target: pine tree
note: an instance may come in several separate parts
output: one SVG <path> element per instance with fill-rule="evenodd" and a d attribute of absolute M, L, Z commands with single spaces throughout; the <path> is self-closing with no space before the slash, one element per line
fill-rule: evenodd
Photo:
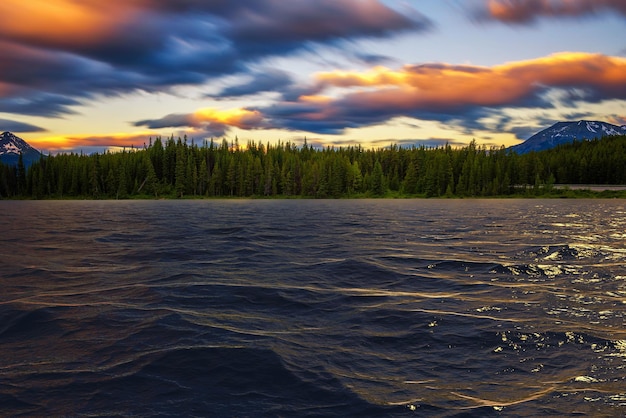
<path fill-rule="evenodd" d="M 372 173 L 371 182 L 371 190 L 374 195 L 378 196 L 382 196 L 385 192 L 385 181 L 382 166 L 379 160 L 377 160 L 374 165 Z"/>
<path fill-rule="evenodd" d="M 200 168 L 198 175 L 198 194 L 205 195 L 207 192 L 209 184 L 209 177 L 208 166 L 205 158 L 202 158 Z"/>
<path fill-rule="evenodd" d="M 184 196 L 187 186 L 186 169 L 187 171 L 187 158 L 184 146 L 179 139 L 179 143 L 177 145 L 176 157 L 175 170 L 175 190 L 177 198 L 181 198 Z"/>
<path fill-rule="evenodd" d="M 146 193 L 158 197 L 159 191 L 158 184 L 158 180 L 154 166 L 153 166 L 151 158 L 147 157 L 143 159 L 144 161 L 145 172 L 144 189 Z"/>
<path fill-rule="evenodd" d="M 237 181 L 237 170 L 235 158 L 230 157 L 228 164 L 226 174 L 226 184 L 228 189 L 228 193 L 230 196 L 234 196 L 236 191 Z"/>
<path fill-rule="evenodd" d="M 107 175 L 105 182 L 105 190 L 108 197 L 115 197 L 117 196 L 118 186 L 117 179 L 114 171 L 113 168 L 110 168 Z"/>
<path fill-rule="evenodd" d="M 349 166 L 348 185 L 348 191 L 347 189 L 348 194 L 357 193 L 361 192 L 363 183 L 363 177 L 358 161 L 354 160 Z"/>
<path fill-rule="evenodd" d="M 418 176 L 416 167 L 414 162 L 411 161 L 406 172 L 405 177 L 403 181 L 402 189 L 404 193 L 413 195 L 417 193 L 418 183 Z"/>
<path fill-rule="evenodd" d="M 126 165 L 123 161 L 119 166 L 117 175 L 118 179 L 117 186 L 116 199 L 124 199 L 128 197 L 127 178 L 126 169 Z"/>

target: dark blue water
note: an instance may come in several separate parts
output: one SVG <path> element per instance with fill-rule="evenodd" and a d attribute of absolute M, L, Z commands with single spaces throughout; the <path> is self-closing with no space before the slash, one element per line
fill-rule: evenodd
<path fill-rule="evenodd" d="M 450 417 L 521 416 L 623 416 L 626 412 L 626 202 L 622 200 L 414 200 L 264 201 L 230 200 L 222 201 L 88 201 L 0 202 L 0 410 L 2 416 L 112 416 L 285 417 L 332 416 Z"/>

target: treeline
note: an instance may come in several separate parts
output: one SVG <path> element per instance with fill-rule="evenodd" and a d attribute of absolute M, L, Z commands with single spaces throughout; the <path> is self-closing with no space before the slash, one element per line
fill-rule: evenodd
<path fill-rule="evenodd" d="M 0 165 L 0 198 L 95 198 L 122 199 L 136 196 L 151 197 L 290 197 L 337 198 L 341 197 L 382 196 L 432 197 L 445 196 L 500 196 L 516 194 L 538 195 L 550 190 L 555 183 L 604 184 L 626 184 L 626 135 L 597 140 L 576 142 L 549 150 L 520 155 L 504 148 L 478 146 L 473 142 L 462 148 L 453 148 L 448 145 L 436 148 L 391 146 L 379 149 L 365 149 L 360 146 L 317 149 L 305 143 L 299 147 L 290 142 L 274 144 L 248 142 L 246 146 L 224 140 L 218 144 L 212 141 L 199 145 L 181 138 L 155 139 L 143 148 L 89 155 L 71 153 L 45 157 L 26 168 L 21 159 L 17 166 Z"/>

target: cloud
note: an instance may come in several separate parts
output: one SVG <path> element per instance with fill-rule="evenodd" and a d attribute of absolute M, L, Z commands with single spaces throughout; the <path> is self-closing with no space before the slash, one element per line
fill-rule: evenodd
<path fill-rule="evenodd" d="M 274 48 L 278 45 L 288 49 L 307 42 L 333 42 L 337 40 L 365 37 L 384 37 L 403 30 L 427 29 L 432 25 L 425 17 L 416 14 L 412 19 L 389 8 L 378 1 L 367 0 L 363 1 L 355 0 L 320 0 L 313 2 L 306 0 L 297 0 L 286 2 L 266 1 L 246 2 L 248 5 L 240 10 L 234 10 L 230 17 L 235 21 L 230 32 L 238 44 L 242 46 L 241 50 L 247 53 Z"/>
<path fill-rule="evenodd" d="M 44 132 L 47 131 L 43 128 L 27 123 L 15 121 L 4 119 L 0 119 L 0 132 L 10 131 L 11 132 Z"/>
<path fill-rule="evenodd" d="M 549 108 L 555 106 L 546 92 L 553 90 L 570 89 L 583 92 L 585 102 L 598 102 L 611 99 L 626 99 L 626 59 L 598 54 L 576 53 L 560 53 L 537 59 L 508 63 L 492 67 L 440 64 L 408 65 L 396 70 L 378 66 L 364 72 L 333 71 L 316 74 L 313 90 L 317 93 L 260 109 L 268 121 L 283 128 L 321 133 L 341 133 L 344 129 L 374 125 L 401 116 L 455 123 L 474 129 L 480 126 L 479 119 L 495 109 L 514 108 Z M 333 96 L 322 95 L 326 90 L 333 90 Z"/>
<path fill-rule="evenodd" d="M 171 114 L 158 119 L 138 121 L 134 125 L 157 129 L 171 127 L 190 127 L 220 136 L 231 128 L 250 129 L 278 129 L 325 134 L 343 134 L 346 129 L 365 127 L 385 123 L 397 117 L 407 117 L 441 122 L 470 134 L 477 130 L 496 127 L 503 128 L 511 119 L 502 113 L 506 109 L 525 108 L 550 109 L 565 100 L 570 101 L 600 102 L 613 99 L 626 99 L 626 58 L 584 53 L 560 53 L 536 59 L 507 63 L 490 67 L 437 63 L 433 64 L 407 65 L 396 70 L 378 66 L 366 71 L 340 71 L 322 72 L 315 75 L 309 86 L 300 89 L 301 95 L 256 108 L 223 110 L 203 109 L 191 114 Z M 253 89 L 251 84 L 241 87 L 242 93 Z"/>
<path fill-rule="evenodd" d="M 593 96 L 598 100 L 613 98 L 626 98 L 626 59 L 598 54 L 576 53 L 559 53 L 542 58 L 509 63 L 492 67 L 484 67 L 463 65 L 431 64 L 406 66 L 399 70 L 391 70 L 384 67 L 378 67 L 363 73 L 335 71 L 317 74 L 318 85 L 324 87 L 377 87 L 374 91 L 356 92 L 345 99 L 356 102 L 365 98 L 365 104 L 375 104 L 375 98 L 395 107 L 453 110 L 467 106 L 493 106 L 525 104 L 530 97 L 532 102 L 539 103 L 543 100 L 535 96 L 547 87 L 566 88 L 577 88 L 587 92 L 586 100 Z"/>
<path fill-rule="evenodd" d="M 518 126 L 512 127 L 508 130 L 513 133 L 517 139 L 526 140 L 541 130 L 545 128 L 545 126 L 550 126 L 557 121 L 546 121 L 546 123 L 542 125 L 536 124 L 532 126 Z"/>
<path fill-rule="evenodd" d="M 607 117 L 607 121 L 615 125 L 622 126 L 626 126 L 626 115 L 611 115 Z"/>
<path fill-rule="evenodd" d="M 0 47 L 3 53 L 0 59 L 0 99 L 10 102 L 27 94 L 32 105 L 12 110 L 8 104 L 0 107 L 6 112 L 55 116 L 71 112 L 70 106 L 83 99 L 100 95 L 123 94 L 138 90 L 154 92 L 181 85 L 196 85 L 227 74 L 248 73 L 252 65 L 269 57 L 286 56 L 314 45 L 333 45 L 339 42 L 372 37 L 387 37 L 401 32 L 426 30 L 431 27 L 430 21 L 417 13 L 407 15 L 390 8 L 377 0 L 293 0 L 289 2 L 278 2 L 274 0 L 207 1 L 199 0 L 129 0 L 121 2 L 103 2 L 99 0 L 3 0 L 0 4 Z M 264 81 L 270 83 L 275 80 L 270 77 Z"/>
<path fill-rule="evenodd" d="M 59 117 L 64 115 L 77 113 L 70 107 L 82 104 L 79 101 L 67 96 L 42 92 L 43 93 L 34 92 L 26 90 L 18 96 L 0 97 L 0 112 L 24 115 L 29 115 L 51 117 Z"/>
<path fill-rule="evenodd" d="M 277 92 L 290 87 L 293 82 L 291 76 L 285 71 L 274 69 L 267 69 L 264 71 L 259 71 L 250 74 L 251 79 L 246 83 L 225 88 L 219 94 L 220 97 L 237 97 L 255 94 L 263 92 Z"/>
<path fill-rule="evenodd" d="M 191 114 L 170 114 L 158 119 L 150 120 L 143 120 L 134 122 L 134 126 L 142 126 L 151 129 L 158 129 L 176 127 L 184 127 L 193 128 L 200 131 L 205 136 L 213 137 L 218 136 L 223 136 L 229 128 L 235 127 L 247 130 L 256 129 L 262 129 L 268 127 L 265 123 L 264 118 L 260 111 L 243 109 L 220 110 L 211 108 L 205 108 L 197 111 Z"/>
<path fill-rule="evenodd" d="M 0 56 L 0 111 L 10 113 L 55 117 L 74 113 L 71 107 L 81 104 L 81 99 L 89 98 L 96 92 L 107 95 L 120 94 L 134 88 L 147 78 L 140 75 L 119 71 L 112 75 L 113 69 L 108 65 L 68 53 L 51 50 L 45 50 L 0 40 L 0 49 L 4 52 Z"/>
<path fill-rule="evenodd" d="M 603 12 L 611 12 L 619 14 L 626 17 L 626 3 L 622 0 L 488 0 L 484 6 L 475 13 L 479 20 L 489 20 L 498 21 L 509 24 L 527 24 L 532 23 L 540 18 L 562 18 L 583 17 L 597 14 Z"/>

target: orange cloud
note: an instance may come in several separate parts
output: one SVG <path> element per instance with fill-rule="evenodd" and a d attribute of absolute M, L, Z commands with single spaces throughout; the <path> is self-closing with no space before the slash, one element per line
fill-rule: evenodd
<path fill-rule="evenodd" d="M 332 98 L 328 96 L 320 95 L 304 95 L 299 97 L 300 102 L 306 102 L 316 104 L 326 104 L 332 102 Z"/>
<path fill-rule="evenodd" d="M 115 32 L 115 28 L 133 19 L 137 5 L 144 2 L 131 0 L 122 2 L 104 2 L 97 0 L 85 0 L 81 1 L 69 0 L 3 0 L 0 4 L 0 34 L 8 35 L 9 38 L 21 39 L 31 41 L 43 41 L 48 44 L 69 43 L 75 45 L 87 45 Z"/>
<path fill-rule="evenodd" d="M 313 85 L 306 90 L 306 94 L 293 101 L 286 101 L 261 109 L 268 124 L 285 129 L 340 135 L 345 129 L 376 125 L 401 116 L 459 124 L 470 128 L 483 125 L 478 119 L 485 115 L 505 109 L 524 108 L 551 108 L 561 105 L 578 107 L 582 102 L 595 103 L 616 99 L 626 100 L 626 58 L 585 53 L 559 53 L 542 58 L 507 63 L 491 67 L 470 65 L 453 65 L 442 63 L 419 65 L 408 65 L 396 70 L 383 67 L 375 67 L 368 71 L 340 71 L 322 72 L 315 75 Z"/>
<path fill-rule="evenodd" d="M 139 126 L 151 129 L 174 128 L 191 128 L 199 135 L 205 137 L 222 136 L 230 127 L 235 127 L 248 130 L 253 129 L 262 129 L 267 128 L 265 118 L 261 111 L 241 108 L 223 110 L 211 108 L 204 108 L 189 114 L 170 114 L 158 119 L 144 120 L 134 122 L 134 126 Z"/>
<path fill-rule="evenodd" d="M 216 123 L 244 129 L 253 129 L 262 125 L 263 121 L 263 115 L 258 111 L 239 108 L 227 110 L 220 110 L 212 108 L 204 108 L 196 111 L 189 117 L 190 121 L 190 126 L 198 126 L 204 123 Z"/>
<path fill-rule="evenodd" d="M 318 73 L 315 78 L 321 85 L 328 84 L 339 87 L 362 86 L 371 86 L 408 84 L 408 73 L 401 71 L 393 71 L 381 66 L 378 66 L 365 73 L 358 73 L 346 71 L 338 71 Z"/>
<path fill-rule="evenodd" d="M 73 107 L 97 95 L 112 95 L 143 91 L 148 92 L 167 91 L 176 86 L 202 85 L 210 80 L 233 74 L 259 74 L 253 68 L 270 57 L 288 57 L 311 46 L 335 45 L 340 41 L 365 38 L 385 39 L 403 32 L 430 30 L 432 23 L 416 11 L 410 13 L 396 11 L 380 0 L 293 0 L 286 2 L 271 0 L 240 1 L 162 0 L 0 0 L 0 51 L 4 53 L 0 62 L 0 80 L 18 86 L 12 93 L 0 88 L 0 111 L 16 114 L 54 117 L 75 112 Z M 267 76 L 256 78 L 264 83 L 261 87 L 256 82 L 229 90 L 236 96 L 279 90 L 287 81 L 283 70 Z"/>
<path fill-rule="evenodd" d="M 605 10 L 613 10 L 622 14 L 626 14 L 626 3 L 622 0 L 489 0 L 486 6 L 486 17 L 492 19 L 509 23 L 521 23 L 530 22 L 539 17 L 568 17 L 582 16 L 599 12 Z"/>
<path fill-rule="evenodd" d="M 626 58 L 605 56 L 600 54 L 576 53 L 560 53 L 543 58 L 509 63 L 492 67 L 470 66 L 457 66 L 445 64 L 406 66 L 399 70 L 377 67 L 364 73 L 336 72 L 319 73 L 316 77 L 319 88 L 332 87 L 348 88 L 353 87 L 364 87 L 363 91 L 349 94 L 353 101 L 363 100 L 370 101 L 377 106 L 384 104 L 410 108 L 437 108 L 458 107 L 466 105 L 489 106 L 499 106 L 514 105 L 520 101 L 528 98 L 540 90 L 548 87 L 579 88 L 588 88 L 605 92 L 610 96 L 612 91 L 621 98 L 626 96 Z"/>

